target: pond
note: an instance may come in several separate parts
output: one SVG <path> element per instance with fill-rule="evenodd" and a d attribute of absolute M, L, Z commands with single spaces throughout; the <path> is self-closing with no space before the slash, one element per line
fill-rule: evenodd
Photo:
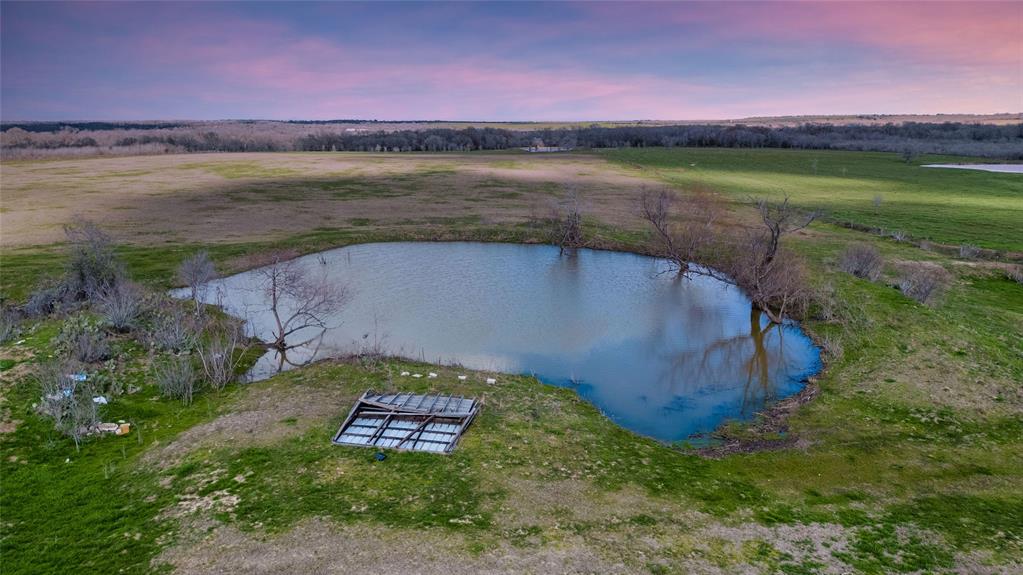
<path fill-rule="evenodd" d="M 267 353 L 250 372 L 250 378 L 260 379 L 304 361 L 373 348 L 417 360 L 513 374 L 532 374 L 545 383 L 573 388 L 615 422 L 638 433 L 669 442 L 712 430 L 727 419 L 746 419 L 770 402 L 796 393 L 821 366 L 819 351 L 796 324 L 771 325 L 738 289 L 710 278 L 681 279 L 670 273 L 664 260 L 626 253 L 588 250 L 563 255 L 553 246 L 452 242 L 448 243 L 384 243 L 356 245 L 302 257 L 293 263 L 311 276 L 321 274 L 350 293 L 348 301 L 320 337 L 306 347 L 289 351 L 285 363 L 275 350 Z M 254 270 L 215 281 L 203 298 L 246 320 L 252 334 L 266 340 L 273 327 L 263 275 Z"/>
<path fill-rule="evenodd" d="M 921 167 L 930 168 L 937 168 L 960 169 L 975 170 L 999 173 L 1006 173 L 1023 174 L 1023 164 L 928 164 Z"/>

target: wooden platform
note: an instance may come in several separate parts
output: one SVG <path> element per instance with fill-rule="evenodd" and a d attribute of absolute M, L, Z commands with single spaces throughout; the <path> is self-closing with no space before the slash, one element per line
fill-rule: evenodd
<path fill-rule="evenodd" d="M 333 439 L 333 444 L 441 453 L 450 453 L 481 408 L 481 402 L 474 398 L 466 398 L 462 396 L 403 393 L 380 394 L 369 390 L 360 397 Z"/>

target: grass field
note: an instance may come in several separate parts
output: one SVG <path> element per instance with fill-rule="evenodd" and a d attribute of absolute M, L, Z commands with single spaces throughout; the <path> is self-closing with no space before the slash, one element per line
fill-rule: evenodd
<path fill-rule="evenodd" d="M 945 170 L 919 167 L 926 163 L 964 162 L 963 158 L 927 155 L 908 164 L 895 154 L 824 151 L 797 152 L 786 150 L 662 149 L 609 150 L 605 155 L 616 162 L 656 176 L 677 187 L 705 186 L 740 200 L 756 196 L 776 199 L 789 195 L 797 205 L 813 209 L 822 209 L 828 220 L 908 233 L 914 239 L 954 245 L 973 244 L 990 249 L 1023 252 L 1023 185 L 1020 178 L 969 170 Z"/>
<path fill-rule="evenodd" d="M 725 434 L 768 442 L 798 437 L 794 447 L 710 458 L 633 435 L 613 425 L 573 393 L 523 377 L 498 376 L 499 385 L 487 386 L 481 373 L 459 382 L 448 367 L 415 388 L 486 395 L 487 408 L 450 458 L 398 452 L 377 463 L 367 451 L 331 446 L 327 441 L 358 394 L 367 388 L 396 389 L 396 372 L 422 367 L 401 361 L 317 364 L 255 384 L 203 395 L 189 407 L 159 398 L 147 381 L 148 351 L 123 339 L 120 358 L 105 374 L 143 390 L 114 399 L 107 417 L 135 422 L 134 434 L 87 442 L 79 453 L 31 409 L 39 397 L 28 371 L 51 352 L 60 319 L 24 326 L 23 343 L 0 346 L 4 422 L 0 444 L 3 573 L 171 571 L 201 573 L 372 571 L 386 558 L 395 573 L 556 572 L 639 573 L 1017 573 L 1023 563 L 1023 286 L 1007 279 L 1000 261 L 962 260 L 840 225 L 899 229 L 918 239 L 1022 252 L 1023 178 L 1012 175 L 922 169 L 887 153 L 649 149 L 567 155 L 485 154 L 406 155 L 294 154 L 187 156 L 3 164 L 3 293 L 17 300 L 59 262 L 59 225 L 78 211 L 102 221 L 125 244 L 121 251 L 135 276 L 155 286 L 169 286 L 178 261 L 205 245 L 224 270 L 244 268 L 247 255 L 281 246 L 303 252 L 360 241 L 395 239 L 543 240 L 532 220 L 571 187 L 586 200 L 588 239 L 595 245 L 643 251 L 647 244 L 634 204 L 643 187 L 707 188 L 730 200 L 736 219 L 749 217 L 748 196 L 790 196 L 798 205 L 826 209 L 827 218 L 789 241 L 809 259 L 815 282 L 833 295 L 833 305 L 804 325 L 829 351 L 817 398 L 793 412 L 786 436 L 730 425 Z M 887 256 L 887 282 L 899 261 L 929 261 L 945 267 L 955 279 L 937 306 L 918 305 L 882 281 L 871 284 L 836 270 L 837 255 L 851 242 L 872 242 Z"/>

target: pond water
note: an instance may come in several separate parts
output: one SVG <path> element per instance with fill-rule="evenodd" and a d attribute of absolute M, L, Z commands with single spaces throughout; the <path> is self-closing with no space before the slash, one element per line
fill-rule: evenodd
<path fill-rule="evenodd" d="M 309 359 L 336 356 L 376 345 L 389 353 L 426 361 L 515 374 L 532 374 L 545 383 L 573 388 L 615 422 L 638 433 L 670 442 L 713 430 L 726 419 L 746 419 L 769 402 L 796 393 L 821 366 L 819 351 L 795 324 L 773 325 L 755 311 L 740 290 L 709 278 L 679 279 L 658 259 L 625 253 L 585 250 L 563 255 L 552 246 L 452 242 L 448 243 L 384 243 L 356 245 L 304 257 L 294 262 L 311 275 L 322 274 L 351 293 L 349 301 L 314 344 L 288 352 L 287 363 L 273 350 L 260 359 L 249 376 L 256 380 Z M 214 281 L 204 299 L 223 305 L 228 312 L 247 319 L 251 333 L 266 340 L 273 326 L 262 274 L 255 270 Z"/>
<path fill-rule="evenodd" d="M 934 168 L 942 168 L 959 169 L 976 170 L 1000 173 L 1010 173 L 1023 174 L 1023 164 L 928 164 L 921 167 Z"/>

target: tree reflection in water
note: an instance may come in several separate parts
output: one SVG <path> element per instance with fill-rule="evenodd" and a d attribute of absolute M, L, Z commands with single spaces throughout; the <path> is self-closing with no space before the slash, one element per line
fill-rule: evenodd
<path fill-rule="evenodd" d="M 733 366 L 742 366 L 741 372 L 745 377 L 741 402 L 741 416 L 748 416 L 775 398 L 775 387 L 772 383 L 771 366 L 778 368 L 786 363 L 783 341 L 785 326 L 766 321 L 762 312 L 751 305 L 749 315 L 749 327 L 748 332 L 707 342 L 701 347 L 666 351 L 661 354 L 667 367 L 661 379 L 661 385 L 674 395 L 684 395 L 696 388 L 712 389 L 733 387 L 736 383 L 733 377 L 737 370 Z M 719 321 L 715 315 L 689 312 L 690 323 L 696 323 L 698 332 L 707 333 L 708 326 L 700 326 L 701 320 Z"/>

